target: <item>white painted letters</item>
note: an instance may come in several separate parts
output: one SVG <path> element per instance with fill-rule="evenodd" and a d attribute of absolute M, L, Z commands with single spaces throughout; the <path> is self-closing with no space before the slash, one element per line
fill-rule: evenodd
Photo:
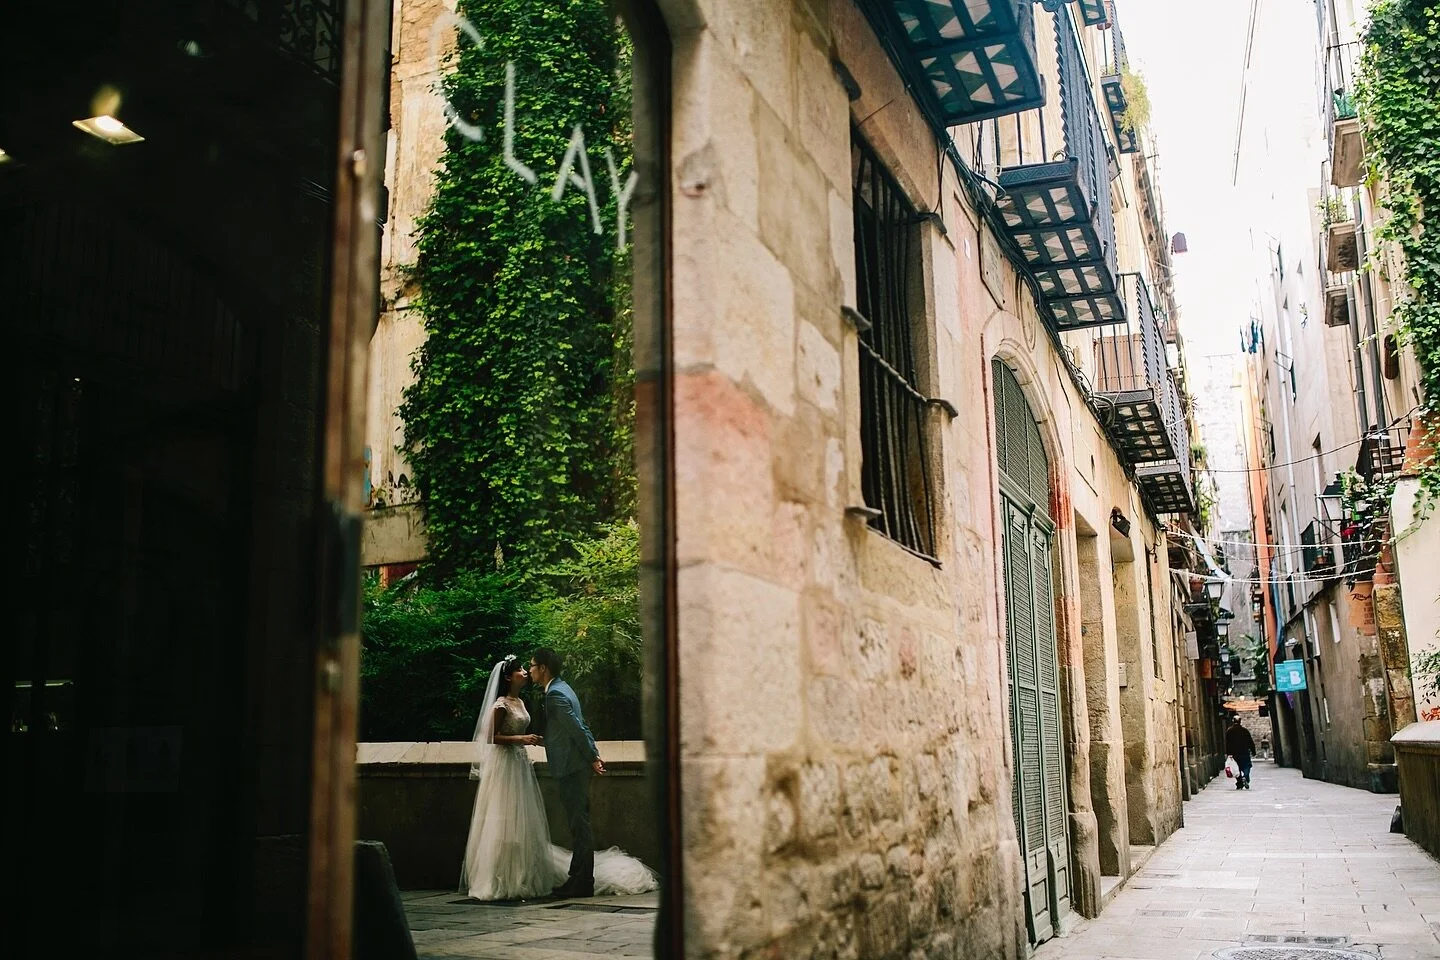
<path fill-rule="evenodd" d="M 586 191 L 594 233 L 598 235 L 603 232 L 581 125 L 577 124 L 573 128 L 568 148 L 559 168 L 551 194 L 552 200 L 559 202 L 563 197 L 567 181 Z M 582 173 L 578 176 L 573 169 L 577 159 Z"/>

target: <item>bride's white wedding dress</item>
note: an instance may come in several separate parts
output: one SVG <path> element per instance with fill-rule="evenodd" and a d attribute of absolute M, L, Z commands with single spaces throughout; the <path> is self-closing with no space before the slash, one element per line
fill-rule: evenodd
<path fill-rule="evenodd" d="M 567 880 L 571 852 L 552 843 L 538 780 L 523 745 L 487 744 L 476 795 L 459 890 L 478 900 L 518 900 L 544 897 Z M 657 888 L 656 875 L 637 859 L 614 847 L 595 853 L 595 894 L 610 896 L 640 894 Z M 516 736 L 526 733 L 531 720 L 523 701 L 517 698 L 504 697 L 497 701 L 505 707 L 499 735 Z"/>

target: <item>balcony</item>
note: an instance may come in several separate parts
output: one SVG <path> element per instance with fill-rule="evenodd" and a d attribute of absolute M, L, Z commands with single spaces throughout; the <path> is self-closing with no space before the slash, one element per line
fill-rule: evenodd
<path fill-rule="evenodd" d="M 1367 482 L 1387 481 L 1397 479 L 1402 471 L 1409 434 L 1409 426 L 1407 424 L 1373 431 L 1362 440 L 1354 471 Z"/>
<path fill-rule="evenodd" d="M 1135 467 L 1141 487 L 1158 513 L 1190 513 L 1195 508 L 1189 468 L 1189 437 L 1176 383 L 1167 365 L 1162 326 L 1147 284 L 1139 274 L 1122 274 L 1120 286 L 1128 321 L 1101 328 L 1094 342 L 1096 406 L 1119 445 L 1127 462 Z"/>
<path fill-rule="evenodd" d="M 1325 109 L 1326 129 L 1330 150 L 1331 183 L 1337 187 L 1352 187 L 1360 185 L 1363 174 L 1363 146 L 1360 126 L 1355 106 L 1355 81 L 1362 44 L 1355 41 L 1330 45 L 1326 53 L 1326 76 L 1327 80 Z"/>
<path fill-rule="evenodd" d="M 1378 562 L 1379 550 L 1376 546 L 1371 524 L 1362 522 L 1351 522 L 1341 529 L 1342 555 L 1344 566 L 1344 575 L 1351 580 L 1367 581 L 1372 579 Z"/>
<path fill-rule="evenodd" d="M 1031 0 L 867 0 L 863 9 L 890 48 L 891 56 L 934 118 L 949 126 L 999 117 L 1040 106 L 1046 101 L 1035 65 L 1035 31 Z"/>
<path fill-rule="evenodd" d="M 1080 11 L 1084 25 L 1100 26 L 1110 22 L 1109 7 L 1107 0 L 1070 0 Z M 1049 10 L 1054 10 L 1064 2 L 1064 0 L 1041 0 L 1042 6 Z"/>
<path fill-rule="evenodd" d="M 1334 571 L 1334 554 L 1328 542 L 1328 536 L 1321 526 L 1318 520 L 1312 520 L 1301 533 L 1302 559 L 1303 570 L 1309 574 L 1322 574 Z"/>
<path fill-rule="evenodd" d="M 998 168 L 998 182 L 1002 191 L 997 200 L 1005 225 L 1040 287 L 1052 325 L 1061 330 L 1120 322 L 1126 315 L 1115 284 L 1117 273 L 1115 230 L 1110 192 L 1112 161 L 1069 7 L 1060 5 L 1052 17 L 1059 90 L 1059 100 L 992 124 L 981 133 L 982 148 Z"/>
<path fill-rule="evenodd" d="M 1175 419 L 1168 422 L 1174 436 L 1176 451 L 1175 459 L 1163 462 L 1143 463 L 1135 465 L 1136 479 L 1151 508 L 1159 515 L 1194 514 L 1197 508 L 1193 485 L 1191 456 L 1187 423 L 1179 413 L 1180 405 L 1173 378 L 1167 370 L 1167 384 L 1165 408 L 1175 411 Z"/>
<path fill-rule="evenodd" d="M 1350 323 L 1351 307 L 1351 289 L 1348 283 L 1332 280 L 1327 282 L 1325 293 L 1324 319 L 1327 326 L 1337 327 L 1346 326 Z"/>
<path fill-rule="evenodd" d="M 1140 153 L 1140 139 L 1131 111 L 1130 93 L 1127 89 L 1127 81 L 1132 75 L 1130 70 L 1122 33 L 1117 22 L 1112 22 L 1101 33 L 1104 62 L 1101 72 L 1101 89 L 1110 117 L 1111 127 L 1117 149 L 1122 154 Z"/>

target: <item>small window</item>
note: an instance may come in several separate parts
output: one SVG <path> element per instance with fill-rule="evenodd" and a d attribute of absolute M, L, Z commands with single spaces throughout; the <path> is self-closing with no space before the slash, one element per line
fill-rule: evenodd
<path fill-rule="evenodd" d="M 931 478 L 928 429 L 930 408 L 926 394 L 918 388 L 913 287 L 919 274 L 919 243 L 916 212 L 869 146 L 857 137 L 853 142 L 854 224 L 858 311 L 869 326 L 859 334 L 862 471 L 864 503 L 879 513 L 870 519 L 871 526 L 913 552 L 933 561 L 935 552 L 934 485 Z"/>

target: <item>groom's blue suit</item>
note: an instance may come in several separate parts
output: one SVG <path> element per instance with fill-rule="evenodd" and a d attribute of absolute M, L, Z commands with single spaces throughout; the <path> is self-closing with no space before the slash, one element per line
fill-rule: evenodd
<path fill-rule="evenodd" d="M 600 756 L 592 734 L 585 722 L 579 700 L 572 688 L 557 677 L 549 685 L 544 697 L 545 721 L 544 741 L 549 771 L 557 785 L 561 801 L 566 810 L 573 853 L 567 885 L 582 893 L 594 890 L 594 843 L 591 829 L 589 805 L 589 786 L 593 762 Z"/>

